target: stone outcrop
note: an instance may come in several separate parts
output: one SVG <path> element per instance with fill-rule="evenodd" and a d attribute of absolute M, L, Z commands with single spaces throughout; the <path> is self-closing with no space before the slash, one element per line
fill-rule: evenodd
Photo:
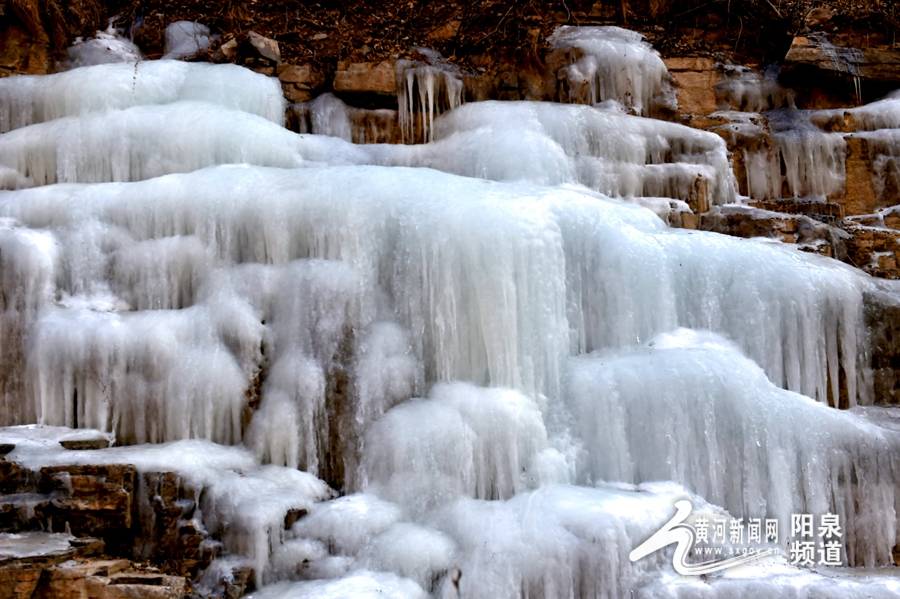
<path fill-rule="evenodd" d="M 184 577 L 167 575 L 154 568 L 136 564 L 128 560 L 103 557 L 103 544 L 100 540 L 60 533 L 28 532 L 19 534 L 0 533 L 0 599 L 180 599 L 186 595 L 188 585 Z"/>
<path fill-rule="evenodd" d="M 845 47 L 830 41 L 825 33 L 815 33 L 794 37 L 784 60 L 786 69 L 811 69 L 834 75 L 847 75 L 864 79 L 880 81 L 895 81 L 900 79 L 900 51 L 889 47 L 869 47 L 865 48 Z"/>
<path fill-rule="evenodd" d="M 0 459 L 0 532 L 0 577 L 0 599 L 67 597 L 98 599 L 140 598 L 165 599 L 185 596 L 188 583 L 210 564 L 221 550 L 221 545 L 209 536 L 197 515 L 194 492 L 171 472 L 140 473 L 130 464 L 81 465 L 77 464 L 46 466 L 34 472 L 9 459 Z M 3 595 L 4 589 L 17 589 L 11 594 Z M 223 585 L 223 593 L 235 585 Z M 150 569 L 137 563 L 155 565 Z M 243 577 L 245 587 L 250 575 Z"/>

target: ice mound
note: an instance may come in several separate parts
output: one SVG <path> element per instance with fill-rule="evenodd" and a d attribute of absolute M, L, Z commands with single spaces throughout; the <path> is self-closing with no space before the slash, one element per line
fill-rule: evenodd
<path fill-rule="evenodd" d="M 158 106 L 136 106 L 119 111 L 91 113 L 78 117 L 66 117 L 13 130 L 0 137 L 0 164 L 17 171 L 37 185 L 59 182 L 135 181 L 170 173 L 187 172 L 207 166 L 226 163 L 252 163 L 265 166 L 298 167 L 308 161 L 357 163 L 366 161 L 365 154 L 350 144 L 326 137 L 297 135 L 259 116 L 246 112 L 226 109 L 207 103 L 182 101 Z"/>
<path fill-rule="evenodd" d="M 430 508 L 459 495 L 485 499 L 509 498 L 526 487 L 525 473 L 538 453 L 546 447 L 547 437 L 540 411 L 532 400 L 512 390 L 479 388 L 463 383 L 435 385 L 427 399 L 410 400 L 392 409 L 367 430 L 364 448 L 363 479 L 369 488 L 379 495 L 416 509 Z"/>
<path fill-rule="evenodd" d="M 574 358 L 569 364 L 567 389 L 574 420 L 587 453 L 580 470 L 581 481 L 612 480 L 631 482 L 674 480 L 738 516 L 777 516 L 786 530 L 792 513 L 838 513 L 848 532 L 845 538 L 850 563 L 870 565 L 893 564 L 891 551 L 897 540 L 896 510 L 900 507 L 900 462 L 897 458 L 900 437 L 846 412 L 833 410 L 804 396 L 778 388 L 769 381 L 761 369 L 720 336 L 683 330 L 651 339 L 646 346 L 632 351 Z"/>
<path fill-rule="evenodd" d="M 0 132 L 68 116 L 76 116 L 143 105 L 167 104 L 179 101 L 200 101 L 255 114 L 279 124 L 283 123 L 285 103 L 278 80 L 258 74 L 239 66 L 225 64 L 189 63 L 171 60 L 159 60 L 128 64 L 102 64 L 44 76 L 16 76 L 0 80 Z"/>
<path fill-rule="evenodd" d="M 660 56 L 639 33 L 613 26 L 593 27 L 561 26 L 548 39 L 554 48 L 571 51 L 572 63 L 561 72 L 568 84 L 568 100 L 572 102 L 594 104 L 608 100 L 614 100 L 642 115 L 646 115 L 660 106 L 675 108 L 674 94 L 666 66 Z"/>

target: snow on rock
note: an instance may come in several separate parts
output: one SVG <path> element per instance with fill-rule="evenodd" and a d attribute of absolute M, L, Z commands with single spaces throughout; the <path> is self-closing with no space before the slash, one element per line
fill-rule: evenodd
<path fill-rule="evenodd" d="M 268 567 L 270 555 L 283 539 L 285 514 L 292 509 L 311 509 L 314 503 L 331 498 L 334 492 L 323 482 L 310 474 L 293 469 L 268 465 L 260 466 L 249 451 L 239 446 L 224 446 L 196 439 L 164 444 L 142 445 L 94 450 L 66 451 L 59 444 L 59 440 L 71 438 L 72 430 L 64 427 L 48 427 L 31 425 L 0 428 L 0 442 L 15 443 L 15 448 L 6 458 L 20 463 L 31 470 L 39 470 L 42 466 L 80 464 L 133 464 L 140 472 L 174 472 L 195 490 L 206 528 L 222 540 L 227 550 L 234 554 L 246 556 L 253 564 L 258 583 L 262 580 Z"/>

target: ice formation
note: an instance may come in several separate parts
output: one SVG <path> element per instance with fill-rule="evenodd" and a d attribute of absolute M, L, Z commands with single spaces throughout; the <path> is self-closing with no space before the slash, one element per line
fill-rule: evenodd
<path fill-rule="evenodd" d="M 560 26 L 549 39 L 553 47 L 570 52 L 572 61 L 562 72 L 568 86 L 566 99 L 570 102 L 594 104 L 608 100 L 614 100 L 641 115 L 646 115 L 661 107 L 675 108 L 675 100 L 667 68 L 659 54 L 636 32 L 612 26 L 602 27 L 588 27 Z"/>
<path fill-rule="evenodd" d="M 438 53 L 425 49 L 418 49 L 419 53 L 424 56 L 425 61 L 397 61 L 397 95 L 399 110 L 398 116 L 403 139 L 407 143 L 432 141 L 434 119 L 444 111 L 451 110 L 461 105 L 463 100 L 463 84 L 460 73 L 456 67 L 444 61 Z"/>
<path fill-rule="evenodd" d="M 577 182 L 610 196 L 661 197 L 724 204 L 735 200 L 734 181 L 724 143 L 717 135 L 682 126 L 589 107 L 532 102 L 488 102 L 468 103 L 436 120 L 434 143 L 422 146 L 373 148 L 375 162 L 426 166 L 467 176 L 503 180 L 524 180 L 553 185 L 568 182 Z"/>
<path fill-rule="evenodd" d="M 400 71 L 401 120 L 408 139 L 433 140 L 415 145 L 370 144 L 343 102 L 327 94 L 303 107 L 305 134 L 281 128 L 284 107 L 276 81 L 237 68 L 164 61 L 88 67 L 46 77 L 4 79 L 0 170 L 0 266 L 0 425 L 40 423 L 113 433 L 125 447 L 66 453 L 56 443 L 69 429 L 18 427 L 0 430 L 0 438 L 17 443 L 11 458 L 29 465 L 133 462 L 141 471 L 174 470 L 196 488 L 205 526 L 228 550 L 197 583 L 202 587 L 237 562 L 254 566 L 259 598 L 318 596 L 477 597 L 645 597 L 824 596 L 900 596 L 886 578 L 814 572 L 787 566 L 783 560 L 695 583 L 675 576 L 669 549 L 632 564 L 628 553 L 671 517 L 675 500 L 691 500 L 696 513 L 759 517 L 832 510 L 844 517 L 847 564 L 885 564 L 897 539 L 898 432 L 870 407 L 840 413 L 833 407 L 873 403 L 862 297 L 874 284 L 856 269 L 773 242 L 669 229 L 657 215 L 736 200 L 735 185 L 724 141 L 714 134 L 600 107 L 529 102 L 462 102 L 459 77 L 433 57 Z M 591 66 L 598 100 L 612 97 L 645 113 L 666 97 L 666 67 L 641 39 L 623 30 L 557 31 L 583 54 L 570 68 Z M 794 140 L 789 126 L 780 160 L 794 165 L 777 185 L 795 195 L 828 194 L 836 182 L 802 165 L 823 147 L 818 136 Z M 869 130 L 893 127 L 893 98 L 853 113 Z M 814 163 L 837 174 L 842 136 Z M 621 49 L 622 77 L 603 72 L 601 57 Z M 309 512 L 285 531 L 285 514 L 297 508 Z"/>
<path fill-rule="evenodd" d="M 587 453 L 580 477 L 584 480 L 619 480 L 629 482 L 676 480 L 705 498 L 737 515 L 767 514 L 790 526 L 790 513 L 838 513 L 847 526 L 848 557 L 852 563 L 872 565 L 892 563 L 891 550 L 898 538 L 896 512 L 900 508 L 898 438 L 845 412 L 832 410 L 805 397 L 773 386 L 758 367 L 719 336 L 684 330 L 654 338 L 644 347 L 631 352 L 573 358 L 569 368 L 567 394 Z M 808 421 L 817 423 L 814 433 L 803 426 Z"/>
<path fill-rule="evenodd" d="M 793 91 L 781 87 L 777 81 L 778 72 L 770 69 L 761 74 L 754 71 L 750 68 L 738 65 L 728 65 L 723 68 L 725 76 L 723 81 L 716 85 L 715 90 L 717 101 L 721 110 L 732 110 L 751 113 L 755 113 L 777 109 L 791 109 L 795 108 Z"/>
<path fill-rule="evenodd" d="M 211 40 L 209 28 L 202 24 L 190 21 L 176 21 L 166 27 L 165 36 L 164 59 L 178 59 L 191 57 L 208 48 Z"/>
<path fill-rule="evenodd" d="M 131 67 L 143 58 L 139 48 L 130 40 L 122 36 L 111 22 L 106 31 L 97 31 L 94 37 L 85 39 L 79 37 L 68 50 L 69 66 L 73 68 L 110 63 L 124 63 Z"/>
<path fill-rule="evenodd" d="M 17 76 L 0 79 L 0 132 L 69 116 L 78 116 L 141 105 L 167 104 L 179 101 L 202 101 L 255 114 L 279 124 L 284 120 L 285 103 L 278 80 L 232 65 L 220 65 L 161 60 L 126 64 L 105 64 L 44 76 Z M 182 130 L 181 136 L 188 132 L 196 133 L 190 128 Z"/>

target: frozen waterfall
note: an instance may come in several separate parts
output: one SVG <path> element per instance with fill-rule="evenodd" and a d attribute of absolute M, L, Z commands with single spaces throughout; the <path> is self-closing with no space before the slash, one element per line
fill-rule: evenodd
<path fill-rule="evenodd" d="M 673 517 L 676 501 L 691 501 L 694 518 L 773 518 L 789 529 L 791 513 L 838 514 L 844 527 L 841 566 L 888 566 L 900 534 L 900 433 L 848 407 L 874 403 L 863 297 L 875 284 L 859 269 L 776 242 L 669 228 L 648 206 L 662 198 L 703 210 L 738 200 L 726 142 L 712 133 L 649 118 L 671 93 L 664 63 L 638 35 L 614 28 L 562 29 L 553 43 L 572 54 L 570 91 L 580 76 L 589 104 L 612 97 L 629 108 L 533 102 L 463 102 L 461 80 L 438 61 L 402 64 L 400 102 L 402 135 L 428 143 L 356 145 L 341 100 L 325 95 L 309 105 L 313 135 L 283 129 L 285 105 L 277 81 L 239 67 L 162 60 L 96 65 L 53 75 L 0 79 L 0 394 L 0 441 L 17 445 L 9 457 L 26 465 L 134 463 L 139 471 L 173 470 L 194 486 L 207 528 L 228 551 L 206 571 L 210 577 L 236 559 L 253 565 L 258 599 L 335 596 L 452 597 L 900 597 L 897 581 L 844 568 L 819 572 L 789 564 L 787 542 L 773 543 L 774 558 L 700 581 L 677 576 L 670 548 L 633 563 L 628 554 Z M 786 129 L 778 144 L 792 195 L 829 194 L 841 178 L 844 138 L 833 133 L 833 144 Z M 119 447 L 66 454 L 55 442 L 71 428 L 110 432 Z M 891 115 L 878 107 L 858 110 L 856 118 L 878 130 Z M 798 156 L 812 152 L 829 168 L 810 172 Z M 608 74 L 604 66 L 618 54 L 625 69 Z M 891 177 L 896 162 L 885 148 L 884 177 Z M 288 525 L 285 515 L 301 507 L 304 515 Z"/>

